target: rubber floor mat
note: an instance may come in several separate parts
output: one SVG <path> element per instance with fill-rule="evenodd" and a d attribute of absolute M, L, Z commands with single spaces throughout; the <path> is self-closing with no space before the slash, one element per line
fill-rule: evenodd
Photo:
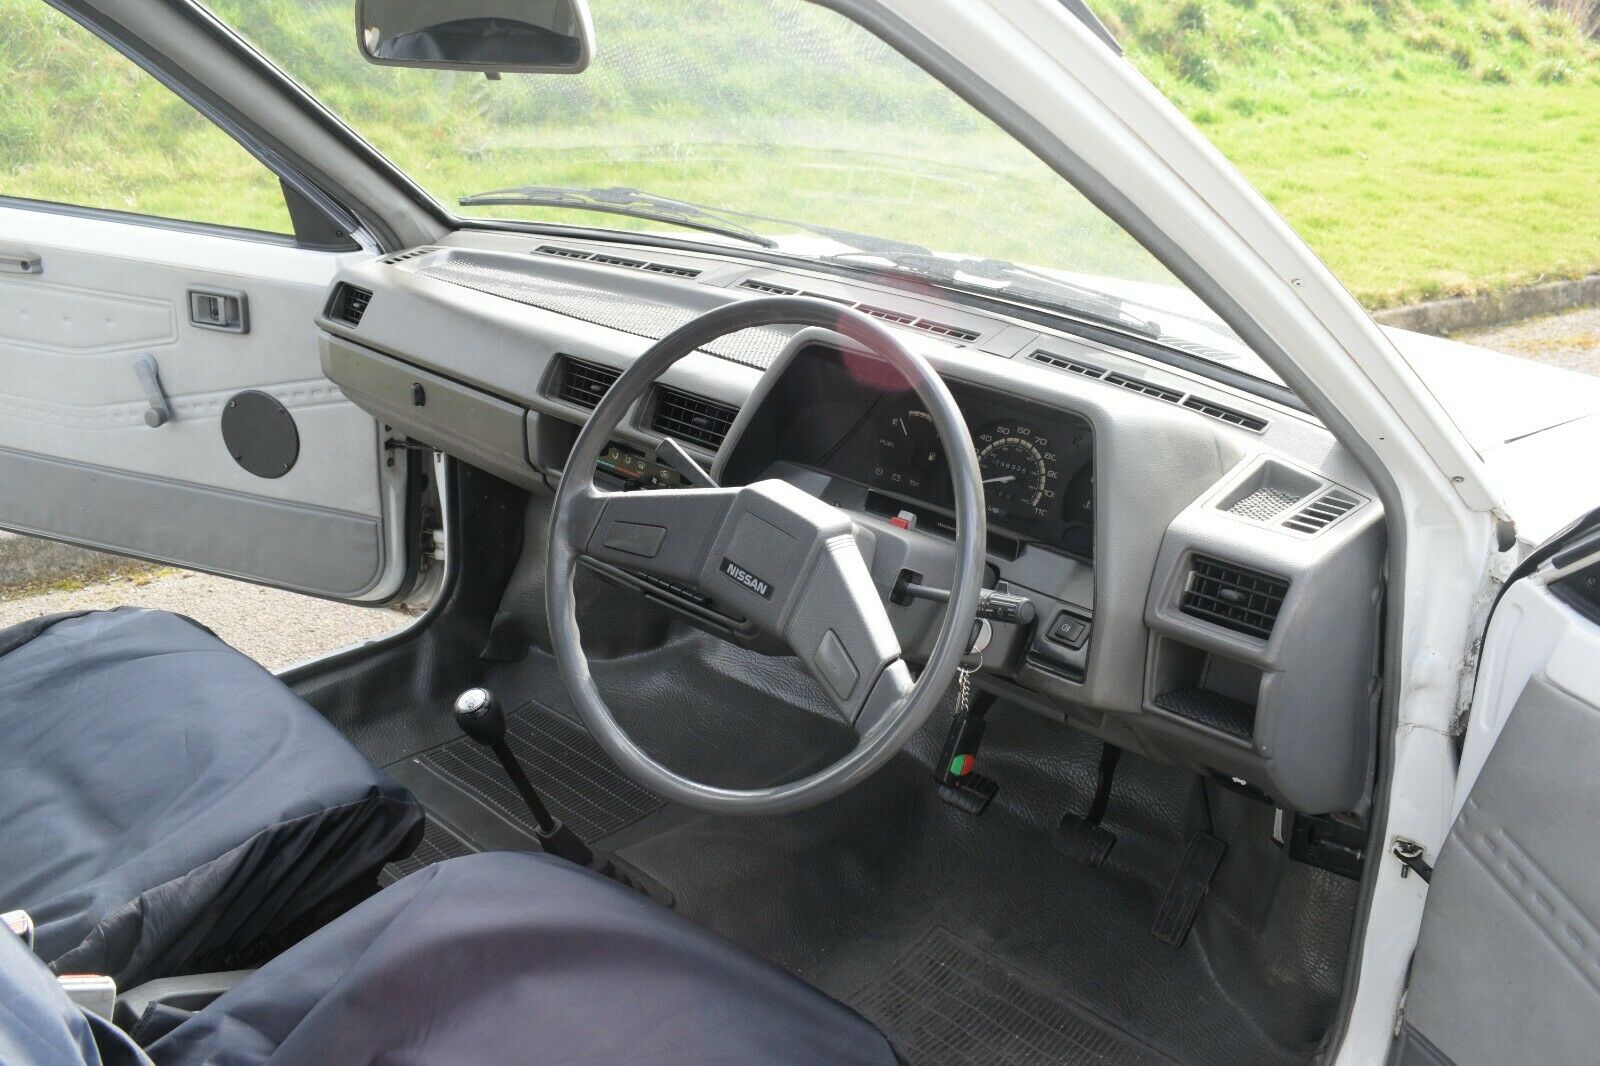
<path fill-rule="evenodd" d="M 1044 1066 L 1048 1064 L 1094 1064 L 1098 1066 L 1168 1065 L 1173 1061 L 1106 1022 L 1068 998 L 1048 992 L 986 952 L 967 943 L 946 929 L 935 927 L 889 969 L 851 998 L 852 1006 L 883 1029 L 910 1063 L 969 1066 Z"/>
<path fill-rule="evenodd" d="M 387 864 L 379 874 L 379 885 L 385 887 L 410 874 L 441 861 L 472 854 L 476 849 L 430 816 L 425 824 L 424 834 L 416 849 L 407 857 Z"/>
<path fill-rule="evenodd" d="M 663 801 L 627 778 L 586 732 L 557 715 L 531 705 L 507 717 L 507 742 L 551 811 L 584 840 L 591 843 L 628 826 L 663 806 Z M 421 761 L 477 796 L 528 831 L 534 831 L 532 818 L 490 750 L 463 736 L 420 757 Z"/>

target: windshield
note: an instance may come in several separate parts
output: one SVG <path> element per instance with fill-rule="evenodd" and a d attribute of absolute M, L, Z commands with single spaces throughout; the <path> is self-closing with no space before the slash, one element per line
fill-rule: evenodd
<path fill-rule="evenodd" d="M 319 98 L 444 205 L 465 216 L 671 233 L 684 239 L 740 245 L 767 244 L 779 252 L 910 274 L 1108 321 L 1264 377 L 1271 376 L 1215 317 L 1138 244 L 1036 157 L 926 72 L 844 17 L 801 0 L 705 0 L 688 8 L 677 0 L 591 0 L 596 56 L 583 75 L 503 75 L 376 67 L 357 55 L 351 0 L 211 0 L 214 12 Z M 927 254 L 983 265 L 931 269 Z"/>

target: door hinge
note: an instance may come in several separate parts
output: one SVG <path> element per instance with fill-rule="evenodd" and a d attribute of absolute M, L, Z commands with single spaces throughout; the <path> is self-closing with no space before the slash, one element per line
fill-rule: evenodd
<path fill-rule="evenodd" d="M 1425 849 L 1419 844 L 1406 838 L 1396 837 L 1391 846 L 1391 854 L 1402 863 L 1401 877 L 1406 878 L 1413 870 L 1426 883 L 1430 883 L 1434 867 L 1424 860 Z"/>

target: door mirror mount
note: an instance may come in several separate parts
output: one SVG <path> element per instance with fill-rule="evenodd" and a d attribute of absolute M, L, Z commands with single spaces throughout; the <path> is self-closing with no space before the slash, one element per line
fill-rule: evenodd
<path fill-rule="evenodd" d="M 357 0 L 356 13 L 358 46 L 365 60 L 379 65 L 476 71 L 496 76 L 502 73 L 581 73 L 590 63 L 593 52 L 593 27 L 585 0 Z"/>

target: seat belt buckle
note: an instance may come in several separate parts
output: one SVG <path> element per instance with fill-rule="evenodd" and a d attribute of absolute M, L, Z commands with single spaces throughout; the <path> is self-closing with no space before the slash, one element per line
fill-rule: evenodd
<path fill-rule="evenodd" d="M 117 996 L 116 981 L 111 976 L 90 974 L 67 974 L 58 976 L 57 980 L 62 990 L 75 1005 L 108 1020 L 112 1019 Z"/>
<path fill-rule="evenodd" d="M 21 939 L 30 950 L 34 949 L 35 937 L 35 925 L 30 915 L 24 910 L 14 910 L 0 914 L 0 921 L 15 935 Z"/>

